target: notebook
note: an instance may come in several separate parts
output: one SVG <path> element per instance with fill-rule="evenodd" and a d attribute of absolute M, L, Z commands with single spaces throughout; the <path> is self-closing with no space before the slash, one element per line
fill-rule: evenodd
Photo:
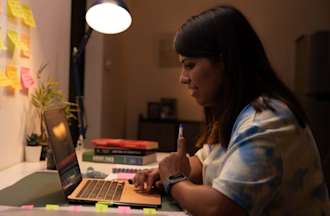
<path fill-rule="evenodd" d="M 71 202 L 80 202 L 93 203 L 101 201 L 110 202 L 114 205 L 124 205 L 140 207 L 161 207 L 161 195 L 155 191 L 151 193 L 136 190 L 133 185 L 126 180 L 108 180 L 83 178 L 81 174 L 75 150 L 65 114 L 63 109 L 53 109 L 45 112 L 44 116 L 48 134 L 49 144 L 50 147 L 54 153 L 54 159 L 64 193 L 67 199 Z"/>

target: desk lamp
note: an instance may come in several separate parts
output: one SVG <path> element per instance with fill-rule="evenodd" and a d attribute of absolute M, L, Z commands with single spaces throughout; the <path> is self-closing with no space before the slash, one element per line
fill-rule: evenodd
<path fill-rule="evenodd" d="M 78 68 L 79 60 L 85 48 L 93 30 L 101 33 L 108 34 L 114 34 L 119 33 L 127 29 L 131 25 L 132 19 L 126 3 L 122 0 L 96 0 L 92 5 L 87 11 L 86 16 L 86 20 L 88 27 L 78 47 L 74 47 L 72 55 L 73 63 L 73 70 L 74 80 L 77 102 L 79 109 L 78 116 L 79 132 L 79 136 L 77 146 L 81 146 L 85 137 L 87 128 L 87 123 L 84 112 L 83 96 L 82 95 L 80 85 L 80 78 Z"/>

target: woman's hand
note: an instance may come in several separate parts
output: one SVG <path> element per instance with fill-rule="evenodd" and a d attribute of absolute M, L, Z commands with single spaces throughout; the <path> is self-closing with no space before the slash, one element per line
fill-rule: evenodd
<path fill-rule="evenodd" d="M 179 136 L 178 140 L 177 144 L 178 144 L 177 148 L 177 152 L 172 153 L 167 157 L 162 160 L 159 164 L 159 173 L 161 181 L 163 181 L 168 177 L 175 174 L 182 173 L 189 177 L 191 169 L 189 159 L 186 155 L 187 150 L 186 149 L 186 143 L 184 138 Z"/>
<path fill-rule="evenodd" d="M 162 186 L 161 182 L 160 181 L 159 169 L 157 168 L 153 168 L 155 169 L 146 169 L 142 171 L 137 172 L 133 179 L 134 186 L 139 190 L 145 190 L 148 192 L 150 192 L 152 188 L 152 187 L 161 188 Z"/>

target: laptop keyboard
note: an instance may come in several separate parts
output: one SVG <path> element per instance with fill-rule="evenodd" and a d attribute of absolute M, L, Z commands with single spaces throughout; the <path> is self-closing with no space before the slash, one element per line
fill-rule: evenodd
<path fill-rule="evenodd" d="M 119 201 L 124 188 L 125 182 L 114 181 L 94 180 L 87 180 L 86 184 L 84 186 L 80 192 L 78 193 L 77 198 L 87 199 L 92 200 L 104 200 Z"/>

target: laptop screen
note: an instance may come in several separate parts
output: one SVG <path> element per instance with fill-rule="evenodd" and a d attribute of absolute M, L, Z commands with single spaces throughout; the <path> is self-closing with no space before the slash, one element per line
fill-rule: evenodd
<path fill-rule="evenodd" d="M 66 117 L 63 109 L 53 109 L 45 112 L 45 120 L 47 129 L 50 148 L 52 149 L 54 156 L 55 163 L 57 168 L 62 186 L 66 195 L 70 194 L 74 189 L 78 185 L 82 179 L 79 166 L 71 136 Z"/>

